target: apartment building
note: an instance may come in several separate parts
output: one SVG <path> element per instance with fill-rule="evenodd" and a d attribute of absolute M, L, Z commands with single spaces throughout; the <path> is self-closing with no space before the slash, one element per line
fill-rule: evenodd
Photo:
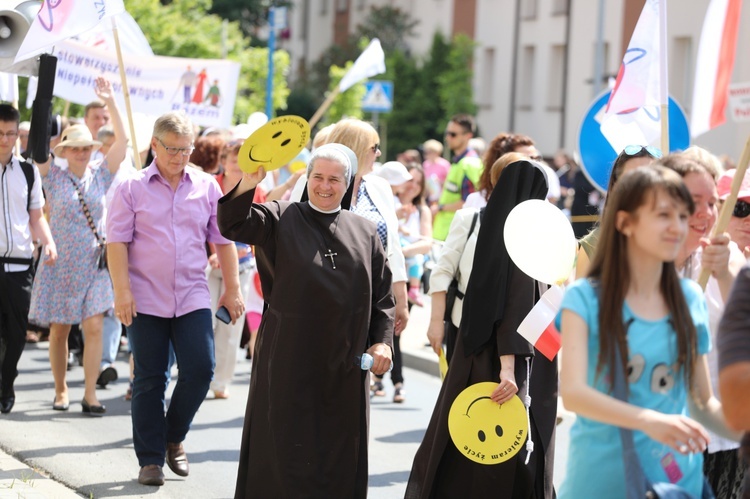
<path fill-rule="evenodd" d="M 365 19 L 371 6 L 392 5 L 420 21 L 409 47 L 415 56 L 428 52 L 435 30 L 445 34 L 466 33 L 477 43 L 473 64 L 475 99 L 479 108 L 478 121 L 485 136 L 490 138 L 500 131 L 510 130 L 533 136 L 543 154 L 550 155 L 559 149 L 575 151 L 580 123 L 599 90 L 606 88 L 607 78 L 616 75 L 624 52 L 645 0 L 295 0 L 289 19 L 289 36 L 279 44 L 292 55 L 292 78 L 314 61 L 332 44 L 339 43 Z M 668 7 L 669 93 L 683 108 L 689 119 L 696 57 L 702 24 L 709 0 L 670 0 Z M 697 138 L 694 142 L 719 154 L 725 153 L 737 159 L 750 132 L 750 122 L 736 122 L 730 115 L 726 124 Z M 750 26 L 750 8 L 746 5 L 742 13 L 733 83 L 750 82 L 750 60 L 744 57 L 744 47 L 750 47 L 750 31 L 741 27 Z M 601 80 L 594 81 L 599 25 L 601 29 Z"/>

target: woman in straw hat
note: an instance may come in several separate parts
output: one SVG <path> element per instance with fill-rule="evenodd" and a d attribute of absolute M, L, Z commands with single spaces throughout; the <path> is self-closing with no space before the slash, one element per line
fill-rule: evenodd
<path fill-rule="evenodd" d="M 100 76 L 96 81 L 95 92 L 109 108 L 116 137 L 102 163 L 90 164 L 92 153 L 103 144 L 93 139 L 91 132 L 85 125 L 73 125 L 63 131 L 61 142 L 53 148 L 57 160 L 66 159 L 68 167 L 64 169 L 51 161 L 38 165 L 51 211 L 51 228 L 58 246 L 59 258 L 54 266 L 41 265 L 33 286 L 29 316 L 36 324 L 50 324 L 50 362 L 55 384 L 54 410 L 68 410 L 69 397 L 66 379 L 67 357 L 67 338 L 72 324 L 81 323 L 85 340 L 84 367 L 85 390 L 81 404 L 85 415 L 102 416 L 106 408 L 98 402 L 95 389 L 102 353 L 102 334 L 103 314 L 113 305 L 112 285 L 106 268 L 104 213 L 104 196 L 125 156 L 127 138 L 114 98 L 111 83 Z"/>

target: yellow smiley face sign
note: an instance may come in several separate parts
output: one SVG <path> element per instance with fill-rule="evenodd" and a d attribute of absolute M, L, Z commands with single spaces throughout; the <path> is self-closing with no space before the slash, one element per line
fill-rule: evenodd
<path fill-rule="evenodd" d="M 527 435 L 527 418 L 525 408 L 520 398 L 516 396 L 501 406 L 491 400 L 490 395 L 499 384 L 491 382 L 482 382 L 467 387 L 455 399 L 449 412 L 448 421 L 449 432 L 455 446 L 467 458 L 480 464 L 492 465 L 504 462 L 517 454 L 526 441 Z"/>
<path fill-rule="evenodd" d="M 255 173 L 261 166 L 267 171 L 278 169 L 292 160 L 304 148 L 310 137 L 310 130 L 308 122 L 299 116 L 281 116 L 271 120 L 257 130 L 245 140 L 238 154 L 238 161 L 240 169 L 247 173 Z"/>

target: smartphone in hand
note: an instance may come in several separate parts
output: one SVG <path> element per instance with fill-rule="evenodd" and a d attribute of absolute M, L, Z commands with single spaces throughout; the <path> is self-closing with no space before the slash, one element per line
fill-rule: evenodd
<path fill-rule="evenodd" d="M 230 314 L 228 310 L 225 306 L 221 306 L 217 311 L 215 315 L 215 317 L 221 321 L 226 324 L 228 324 L 231 322 L 231 318 Z"/>

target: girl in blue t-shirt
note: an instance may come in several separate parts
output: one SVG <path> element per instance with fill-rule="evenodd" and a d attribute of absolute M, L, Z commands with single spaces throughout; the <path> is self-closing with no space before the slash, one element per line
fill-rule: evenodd
<path fill-rule="evenodd" d="M 561 321 L 563 349 L 560 387 L 565 407 L 579 415 L 571 430 L 567 474 L 559 494 L 561 498 L 599 497 L 616 498 L 625 496 L 625 473 L 619 427 L 631 429 L 640 464 L 651 482 L 674 482 L 699 498 L 703 489 L 702 456 L 709 438 L 703 426 L 687 416 L 688 397 L 692 396 L 707 415 L 721 422 L 721 407 L 711 391 L 706 358 L 710 345 L 706 304 L 700 287 L 692 281 L 678 277 L 673 263 L 687 234 L 689 215 L 695 210 L 692 198 L 677 174 L 662 167 L 639 168 L 623 176 L 611 194 L 602 224 L 599 245 L 587 278 L 577 281 L 568 290 L 562 304 Z M 612 394 L 612 369 L 622 369 L 627 375 L 628 402 L 617 400 Z M 616 356 L 615 345 L 619 345 L 620 356 Z"/>

